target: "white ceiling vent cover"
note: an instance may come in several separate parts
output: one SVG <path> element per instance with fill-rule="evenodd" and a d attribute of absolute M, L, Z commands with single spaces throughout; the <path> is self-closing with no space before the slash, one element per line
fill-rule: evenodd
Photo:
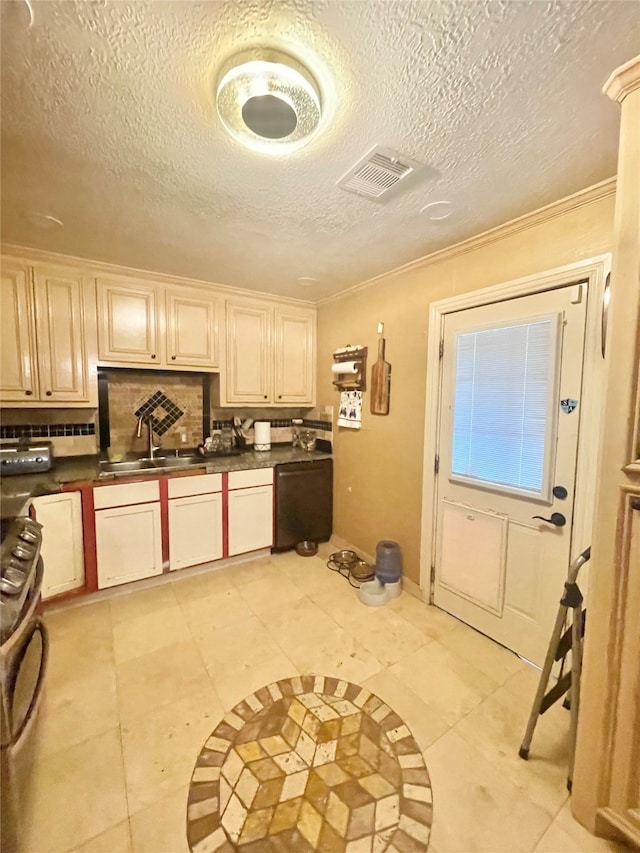
<path fill-rule="evenodd" d="M 424 165 L 390 149 L 375 145 L 367 154 L 335 184 L 343 189 L 374 200 L 380 200 L 402 180 L 413 173 Z"/>

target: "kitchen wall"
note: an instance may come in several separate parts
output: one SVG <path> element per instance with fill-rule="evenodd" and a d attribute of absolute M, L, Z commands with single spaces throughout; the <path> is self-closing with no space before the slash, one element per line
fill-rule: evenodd
<path fill-rule="evenodd" d="M 348 344 L 369 346 L 368 379 L 377 356 L 377 322 L 383 322 L 386 341 L 386 360 L 392 364 L 390 415 L 376 416 L 369 413 L 369 392 L 364 393 L 362 427 L 359 431 L 334 427 L 334 534 L 372 556 L 378 541 L 388 538 L 400 542 L 406 576 L 418 584 L 419 580 L 427 338 L 430 303 L 540 272 L 611 251 L 612 243 L 614 197 L 612 187 L 577 195 L 476 241 L 388 273 L 371 283 L 321 303 L 318 308 L 318 405 L 337 404 L 339 393 L 332 385 L 332 352 Z M 436 403 L 436 389 L 428 389 L 428 403 Z"/>

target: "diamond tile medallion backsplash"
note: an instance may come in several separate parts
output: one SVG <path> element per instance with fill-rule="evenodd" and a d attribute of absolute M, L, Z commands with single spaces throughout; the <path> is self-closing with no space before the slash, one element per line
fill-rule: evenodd
<path fill-rule="evenodd" d="M 200 374 L 181 374 L 169 375 L 152 372 L 116 371 L 107 371 L 108 380 L 109 438 L 111 451 L 121 452 L 144 452 L 148 440 L 146 427 L 142 432 L 141 438 L 136 437 L 137 422 L 140 415 L 149 415 L 153 418 L 154 440 L 159 439 L 164 448 L 196 447 L 203 441 L 203 380 Z"/>
<path fill-rule="evenodd" d="M 162 391 L 158 390 L 141 406 L 135 412 L 136 417 L 141 417 L 150 418 L 152 423 L 154 432 L 161 436 L 185 414 L 171 399 L 169 399 Z"/>

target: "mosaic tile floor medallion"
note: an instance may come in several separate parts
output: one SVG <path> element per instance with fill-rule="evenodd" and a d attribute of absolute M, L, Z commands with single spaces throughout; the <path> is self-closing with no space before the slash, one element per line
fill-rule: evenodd
<path fill-rule="evenodd" d="M 432 820 L 432 795 L 429 777 L 418 745 L 401 718 L 375 695 L 355 684 L 328 677 L 304 676 L 275 682 L 253 693 L 227 713 L 203 746 L 192 775 L 187 803 L 187 837 L 192 853 L 258 853 L 294 851 L 298 853 L 415 853 L 427 850 Z"/>

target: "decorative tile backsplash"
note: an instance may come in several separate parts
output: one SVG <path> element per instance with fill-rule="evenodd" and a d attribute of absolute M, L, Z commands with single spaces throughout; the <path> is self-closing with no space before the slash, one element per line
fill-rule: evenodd
<path fill-rule="evenodd" d="M 199 374 L 160 374 L 153 372 L 107 370 L 108 392 L 109 438 L 111 449 L 118 452 L 144 452 L 148 440 L 146 427 L 139 439 L 136 434 L 137 422 L 140 415 L 149 415 L 153 418 L 154 438 L 160 438 L 163 448 L 197 447 L 203 440 L 203 379 Z"/>
<path fill-rule="evenodd" d="M 183 416 L 184 412 L 169 398 L 165 395 L 162 391 L 158 390 L 141 406 L 135 412 L 135 416 L 150 419 L 155 433 L 161 436 Z"/>
<path fill-rule="evenodd" d="M 45 425 L 41 424 L 5 425 L 0 426 L 0 438 L 4 439 L 43 438 L 78 436 L 86 436 L 95 435 L 96 430 L 95 423 L 77 423 L 69 424 L 66 423 L 62 424 L 49 424 Z"/>

